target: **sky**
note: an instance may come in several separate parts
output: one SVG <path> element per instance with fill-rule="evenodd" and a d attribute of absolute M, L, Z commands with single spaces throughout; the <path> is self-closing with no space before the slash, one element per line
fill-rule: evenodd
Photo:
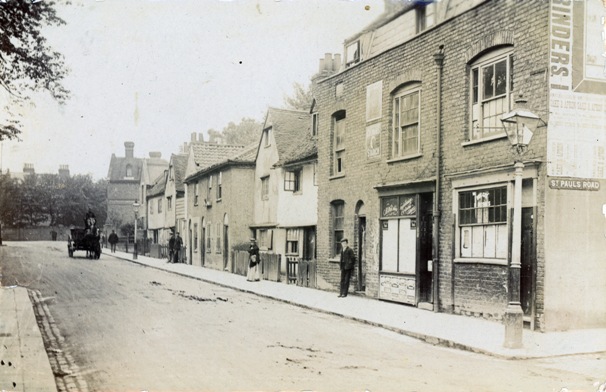
<path fill-rule="evenodd" d="M 21 141 L 3 141 L 0 150 L 1 171 L 21 172 L 25 163 L 32 163 L 37 173 L 57 173 L 59 165 L 69 165 L 71 174 L 89 174 L 96 180 L 107 177 L 111 155 L 124 156 L 124 141 L 133 141 L 135 157 L 149 157 L 149 152 L 159 151 L 166 160 L 190 139 L 191 132 L 204 133 L 209 129 L 221 130 L 230 122 L 238 123 L 244 116 L 262 121 L 269 106 L 284 107 L 284 96 L 292 94 L 295 81 L 308 87 L 310 78 L 318 71 L 320 58 L 326 53 L 343 53 L 343 41 L 369 25 L 383 10 L 383 0 L 74 0 L 71 5 L 58 5 L 58 13 L 67 25 L 45 29 L 45 35 L 53 48 L 62 53 L 70 72 L 63 85 L 71 92 L 71 98 L 63 105 L 59 105 L 46 94 L 35 94 L 33 104 L 25 108 Z"/>

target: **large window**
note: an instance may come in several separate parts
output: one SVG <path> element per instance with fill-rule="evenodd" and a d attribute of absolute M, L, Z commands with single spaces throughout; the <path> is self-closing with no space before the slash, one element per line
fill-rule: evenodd
<path fill-rule="evenodd" d="M 284 189 L 286 191 L 301 192 L 301 174 L 302 170 L 300 169 L 290 171 L 285 172 Z"/>
<path fill-rule="evenodd" d="M 496 258 L 503 259 L 507 258 L 508 248 L 507 219 L 507 187 L 501 187 L 459 192 L 458 209 L 458 221 L 460 236 L 460 258 Z"/>
<path fill-rule="evenodd" d="M 416 268 L 416 253 L 417 231 L 416 227 L 417 207 L 417 195 L 398 195 L 396 196 L 383 197 L 381 200 L 381 228 L 382 232 L 381 241 L 381 271 L 388 272 L 395 272 L 407 274 L 415 274 Z"/>
<path fill-rule="evenodd" d="M 345 115 L 345 111 L 341 111 L 334 115 L 333 136 L 334 136 L 333 145 L 333 175 L 338 175 L 344 173 L 344 166 L 343 161 L 345 149 L 345 121 L 346 117 Z"/>
<path fill-rule="evenodd" d="M 420 118 L 420 90 L 408 90 L 394 97 L 394 125 L 392 139 L 392 158 L 397 158 L 418 153 L 420 144 L 420 134 L 419 130 Z"/>
<path fill-rule="evenodd" d="M 500 119 L 503 114 L 510 111 L 512 98 L 511 97 L 512 87 L 513 57 L 510 48 L 495 51 L 483 56 L 472 64 L 470 77 L 471 119 L 471 133 L 470 137 L 472 141 L 504 134 Z"/>
<path fill-rule="evenodd" d="M 332 217 L 333 239 L 333 257 L 337 257 L 341 251 L 341 241 L 344 237 L 344 201 L 336 201 L 332 203 Z"/>

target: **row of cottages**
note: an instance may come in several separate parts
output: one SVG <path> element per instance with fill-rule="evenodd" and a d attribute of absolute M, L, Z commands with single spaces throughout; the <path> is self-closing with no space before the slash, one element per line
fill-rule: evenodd
<path fill-rule="evenodd" d="M 327 55 L 321 62 L 321 71 L 313 78 L 313 125 L 317 125 L 318 155 L 314 179 L 318 185 L 318 286 L 328 289 L 338 288 L 340 239 L 347 236 L 358 255 L 354 285 L 370 297 L 399 302 L 429 310 L 502 320 L 509 305 L 522 307 L 524 324 L 543 330 L 606 326 L 606 259 L 605 222 L 606 74 L 601 20 L 606 14 L 602 0 L 572 1 L 530 1 L 446 0 L 411 2 L 386 2 L 385 15 L 366 29 L 345 41 L 344 57 Z M 524 102 L 515 100 L 523 94 L 528 109 L 541 118 L 524 155 L 514 153 L 500 118 Z M 263 164 L 266 142 L 260 146 L 256 176 L 255 220 L 259 231 L 281 226 L 269 212 L 284 206 L 269 199 L 258 208 L 258 195 L 279 184 L 272 182 L 273 163 Z M 512 254 L 520 255 L 520 265 L 512 262 Z M 512 218 L 522 216 L 517 230 Z M 267 128 L 263 136 L 273 142 Z M 267 248 L 272 242 L 260 237 Z"/>
<path fill-rule="evenodd" d="M 317 186 L 315 182 L 315 165 L 317 155 L 315 141 L 310 132 L 310 114 L 305 112 L 270 108 L 267 113 L 259 143 L 248 147 L 210 144 L 192 144 L 185 180 L 187 212 L 187 227 L 185 239 L 188 246 L 188 254 L 192 264 L 217 269 L 231 269 L 230 250 L 246 250 L 251 237 L 256 238 L 262 252 L 282 255 L 282 271 L 286 271 L 286 257 L 315 259 Z"/>

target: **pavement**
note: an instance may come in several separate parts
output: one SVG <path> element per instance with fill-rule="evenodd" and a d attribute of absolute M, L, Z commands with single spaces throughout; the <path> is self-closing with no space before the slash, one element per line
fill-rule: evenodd
<path fill-rule="evenodd" d="M 112 257 L 206 282 L 361 322 L 412 337 L 434 345 L 469 351 L 506 359 L 531 359 L 606 352 L 606 329 L 589 329 L 554 332 L 523 331 L 523 348 L 509 349 L 503 347 L 505 333 L 503 324 L 482 319 L 429 311 L 413 307 L 352 294 L 345 298 L 338 298 L 337 293 L 271 281 L 249 282 L 242 276 L 223 271 L 184 264 L 172 264 L 163 259 L 140 256 L 134 261 L 132 254 L 118 251 L 114 253 L 104 253 L 101 258 Z M 0 391 L 25 391 L 44 392 L 56 390 L 55 381 L 27 289 L 22 287 L 0 287 Z"/>

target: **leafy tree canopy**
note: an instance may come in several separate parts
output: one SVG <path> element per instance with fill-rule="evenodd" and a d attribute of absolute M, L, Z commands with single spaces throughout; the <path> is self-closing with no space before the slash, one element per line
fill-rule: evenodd
<path fill-rule="evenodd" d="M 31 100 L 32 92 L 47 91 L 59 103 L 65 102 L 70 92 L 63 87 L 62 82 L 67 72 L 62 55 L 51 48 L 42 34 L 42 29 L 47 26 L 59 26 L 66 23 L 56 15 L 54 0 L 39 1 L 25 0 L 3 0 L 0 4 L 0 87 L 6 91 L 10 97 L 9 104 L 5 109 L 9 117 L 0 121 L 0 140 L 17 138 L 21 130 L 21 124 L 18 118 L 11 109 L 21 106 L 26 102 Z"/>
<path fill-rule="evenodd" d="M 212 142 L 216 142 L 221 141 L 226 144 L 247 145 L 257 142 L 260 136 L 262 125 L 260 122 L 251 118 L 242 118 L 239 124 L 231 122 L 220 132 L 213 129 L 208 129 L 209 140 Z"/>
<path fill-rule="evenodd" d="M 295 82 L 293 85 L 293 91 L 292 95 L 288 96 L 284 96 L 284 102 L 287 108 L 295 110 L 309 111 L 310 110 L 313 98 L 311 88 L 309 85 L 306 89 L 301 83 Z"/>

